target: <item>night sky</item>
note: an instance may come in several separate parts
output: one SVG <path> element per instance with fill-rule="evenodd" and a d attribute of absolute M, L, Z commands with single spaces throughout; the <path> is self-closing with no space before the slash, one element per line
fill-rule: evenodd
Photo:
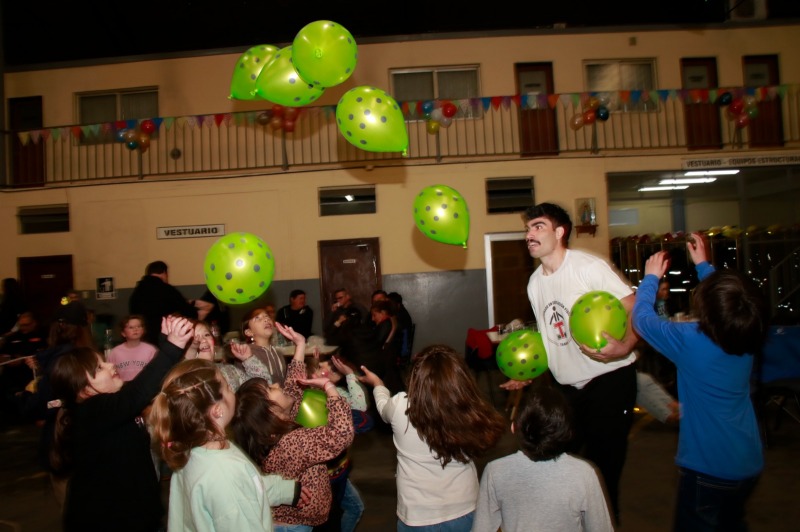
<path fill-rule="evenodd" d="M 477 7 L 451 2 L 414 1 L 382 2 L 366 0 L 327 2 L 292 0 L 228 0 L 208 1 L 186 0 L 136 0 L 127 2 L 111 0 L 48 1 L 13 0 L 1 2 L 5 66 L 10 67 L 33 64 L 162 53 L 237 48 L 244 50 L 257 44 L 288 45 L 304 25 L 317 20 L 333 20 L 348 29 L 357 38 L 464 31 L 471 32 L 511 29 L 549 28 L 556 23 L 566 23 L 568 27 L 593 27 L 719 23 L 727 20 L 727 0 L 675 0 L 665 3 L 632 0 L 527 2 L 528 8 L 515 3 L 483 3 Z M 800 17 L 800 2 L 792 0 L 770 0 L 770 17 Z"/>

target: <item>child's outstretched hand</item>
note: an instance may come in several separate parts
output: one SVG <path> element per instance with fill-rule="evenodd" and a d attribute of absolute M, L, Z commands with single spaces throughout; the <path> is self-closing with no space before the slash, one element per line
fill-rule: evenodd
<path fill-rule="evenodd" d="M 708 256 L 706 246 L 705 236 L 697 231 L 689 235 L 686 240 L 687 244 L 687 249 L 694 264 L 699 265 L 700 263 L 708 261 Z"/>
<path fill-rule="evenodd" d="M 379 386 L 383 386 L 384 384 L 380 377 L 375 374 L 362 365 L 361 369 L 365 375 L 358 377 L 358 380 L 363 383 L 374 387 Z"/>
<path fill-rule="evenodd" d="M 331 382 L 328 377 L 314 377 L 312 378 L 298 378 L 297 382 L 305 386 L 309 386 L 320 389 L 324 389 L 325 385 L 329 382 Z"/>
<path fill-rule="evenodd" d="M 645 275 L 651 274 L 656 276 L 659 280 L 663 277 L 669 265 L 669 253 L 666 251 L 659 251 L 650 256 L 647 260 L 645 266 Z"/>
<path fill-rule="evenodd" d="M 249 344 L 236 342 L 231 342 L 230 345 L 231 352 L 235 358 L 243 362 L 249 359 L 252 355 L 252 350 Z"/>
<path fill-rule="evenodd" d="M 296 345 L 302 344 L 304 345 L 306 341 L 304 336 L 300 333 L 296 331 L 291 327 L 285 326 L 278 322 L 275 322 L 275 326 L 280 333 L 285 337 L 290 340 Z"/>
<path fill-rule="evenodd" d="M 355 373 L 354 369 L 340 360 L 339 357 L 331 356 L 331 361 L 336 369 L 339 373 L 346 377 L 349 374 Z"/>
<path fill-rule="evenodd" d="M 165 318 L 162 322 L 162 333 L 166 327 L 167 340 L 174 345 L 181 348 L 185 347 L 189 341 L 193 339 L 194 333 L 194 325 L 189 319 L 176 317 L 171 319 Z"/>

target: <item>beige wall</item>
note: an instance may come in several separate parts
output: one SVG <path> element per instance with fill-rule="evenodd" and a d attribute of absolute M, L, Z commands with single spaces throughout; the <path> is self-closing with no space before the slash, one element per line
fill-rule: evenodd
<path fill-rule="evenodd" d="M 742 84 L 741 56 L 778 53 L 783 83 L 800 83 L 800 26 L 789 25 L 759 28 L 679 31 L 625 31 L 596 34 L 556 33 L 525 36 L 413 41 L 375 44 L 359 44 L 359 61 L 354 75 L 342 85 L 328 89 L 319 102 L 324 105 L 335 105 L 344 92 L 355 86 L 373 84 L 389 90 L 389 69 L 446 65 L 481 65 L 481 92 L 484 97 L 515 94 L 514 62 L 554 62 L 555 92 L 579 92 L 584 90 L 582 61 L 590 59 L 657 58 L 657 81 L 659 88 L 680 88 L 680 58 L 685 57 L 717 57 L 720 86 L 737 86 Z M 266 101 L 243 102 L 228 99 L 231 74 L 240 53 L 76 68 L 66 68 L 5 74 L 5 91 L 8 98 L 43 95 L 45 128 L 76 123 L 74 94 L 87 91 L 149 86 L 159 87 L 161 116 L 176 116 L 253 110 L 270 107 Z"/>

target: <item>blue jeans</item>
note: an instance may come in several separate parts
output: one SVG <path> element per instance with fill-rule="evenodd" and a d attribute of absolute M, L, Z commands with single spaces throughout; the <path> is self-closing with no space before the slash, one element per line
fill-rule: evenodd
<path fill-rule="evenodd" d="M 742 480 L 728 480 L 715 477 L 684 468 L 680 468 L 680 473 L 677 502 L 673 530 L 683 532 L 702 532 L 721 531 L 730 532 L 747 531 L 747 526 L 744 517 L 744 509 L 747 500 L 752 493 L 758 480 L 758 476 Z"/>
<path fill-rule="evenodd" d="M 418 526 L 411 526 L 407 525 L 398 519 L 397 524 L 397 532 L 470 532 L 472 528 L 475 512 L 473 511 L 460 517 L 440 523 L 430 525 Z"/>
<path fill-rule="evenodd" d="M 311 532 L 313 528 L 312 526 L 299 524 L 286 524 L 282 525 L 274 525 L 274 532 Z"/>
<path fill-rule="evenodd" d="M 364 504 L 356 488 L 348 478 L 341 503 L 342 514 L 341 521 L 341 532 L 353 532 L 355 529 L 364 511 Z"/>

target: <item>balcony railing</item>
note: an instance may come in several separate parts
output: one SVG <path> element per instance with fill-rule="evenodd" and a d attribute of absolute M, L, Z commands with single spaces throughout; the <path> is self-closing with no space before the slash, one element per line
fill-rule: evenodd
<path fill-rule="evenodd" d="M 130 149 L 116 138 L 120 129 L 137 129 L 140 121 L 68 126 L 15 132 L 6 135 L 8 160 L 4 187 L 26 187 L 123 178 L 143 179 L 148 177 L 262 173 L 276 173 L 309 166 L 338 167 L 460 161 L 481 159 L 506 160 L 522 157 L 556 157 L 567 154 L 687 152 L 693 150 L 741 150 L 800 146 L 800 85 L 784 85 L 773 87 L 720 89 L 698 91 L 676 90 L 627 91 L 611 94 L 538 94 L 477 98 L 452 102 L 459 109 L 449 125 L 443 121 L 435 134 L 423 111 L 425 102 L 402 102 L 410 141 L 408 154 L 367 152 L 350 145 L 337 130 L 334 106 L 303 107 L 291 132 L 270 126 L 270 110 L 188 116 L 152 118 L 156 126 L 148 150 Z M 599 103 L 609 111 L 607 115 L 595 112 L 594 122 L 583 114 Z M 746 108 L 733 114 L 735 103 L 720 105 L 725 92 Z M 434 109 L 446 102 L 435 101 Z"/>

